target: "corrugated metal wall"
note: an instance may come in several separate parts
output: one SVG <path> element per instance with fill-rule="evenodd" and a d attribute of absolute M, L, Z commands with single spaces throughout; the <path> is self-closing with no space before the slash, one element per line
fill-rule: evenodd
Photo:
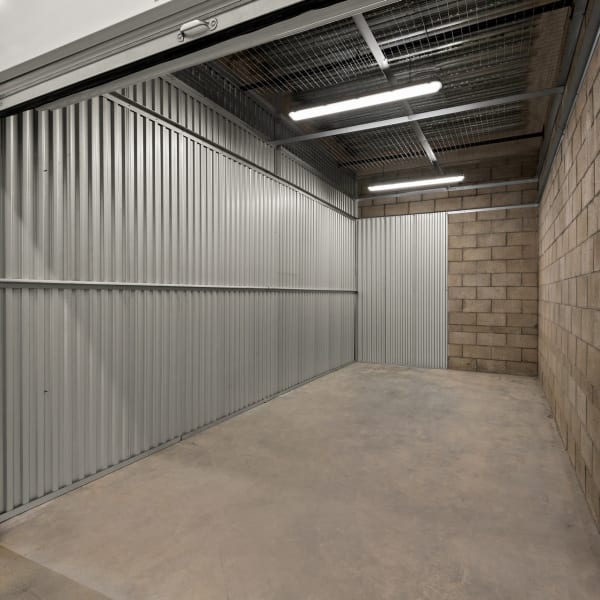
<path fill-rule="evenodd" d="M 421 367 L 444 368 L 447 364 L 447 213 L 428 214 L 359 220 L 358 226 L 358 360 Z"/>
<path fill-rule="evenodd" d="M 287 150 L 267 143 L 259 132 L 200 94 L 185 83 L 173 77 L 155 79 L 121 90 L 123 96 L 149 109 L 158 113 L 184 128 L 268 171 L 347 213 L 356 216 L 357 212 L 356 202 L 348 195 L 336 188 L 316 173 L 314 169 Z"/>
<path fill-rule="evenodd" d="M 104 97 L 50 112 L 29 112 L 0 121 L 0 390 L 3 398 L 0 413 L 0 514 L 10 511 L 308 379 L 354 360 L 356 222 L 346 215 L 267 172 L 268 158 L 258 140 L 247 140 L 226 122 L 223 145 L 249 152 L 262 169 L 203 140 L 190 132 L 115 97 Z M 210 118 L 199 113 L 193 132 Z"/>

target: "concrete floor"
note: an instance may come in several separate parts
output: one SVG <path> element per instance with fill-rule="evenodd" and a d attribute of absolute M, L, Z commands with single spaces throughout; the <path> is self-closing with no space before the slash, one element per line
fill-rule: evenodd
<path fill-rule="evenodd" d="M 311 383 L 16 518 L 0 526 L 0 543 L 11 552 L 0 552 L 0 598 L 98 598 L 94 590 L 111 598 L 144 599 L 395 599 L 511 599 L 597 599 L 600 586 L 600 541 L 535 379 L 453 371 L 420 370 L 356 364 Z M 11 560 L 21 568 L 6 566 Z"/>

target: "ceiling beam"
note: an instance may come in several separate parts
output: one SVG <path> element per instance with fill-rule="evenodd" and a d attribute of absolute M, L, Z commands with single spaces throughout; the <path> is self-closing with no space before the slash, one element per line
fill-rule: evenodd
<path fill-rule="evenodd" d="M 540 97 L 550 96 L 562 93 L 563 87 L 550 88 L 475 102 L 456 106 L 388 119 L 328 130 L 287 138 L 273 140 L 268 143 L 276 146 L 296 143 L 333 136 L 342 135 L 391 126 L 403 124 L 456 114 L 464 112 L 522 101 Z"/>
<path fill-rule="evenodd" d="M 353 15 L 353 20 L 356 26 L 384 75 L 392 86 L 397 86 L 397 80 L 389 68 L 389 64 L 366 20 L 362 14 Z M 417 121 L 412 121 L 411 127 L 429 161 L 440 174 L 444 174 L 437 158 L 421 127 Z M 414 114 L 408 101 L 403 101 L 402 105 L 408 116 Z"/>

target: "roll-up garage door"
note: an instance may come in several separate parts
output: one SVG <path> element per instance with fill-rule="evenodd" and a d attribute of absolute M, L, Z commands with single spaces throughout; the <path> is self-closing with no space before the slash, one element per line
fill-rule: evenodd
<path fill-rule="evenodd" d="M 447 213 L 436 213 L 360 220 L 358 224 L 358 360 L 362 361 L 444 369 L 447 364 Z"/>
<path fill-rule="evenodd" d="M 89 4 L 72 0 L 56 0 L 50 7 L 32 8 L 28 2 L 0 4 L 0 116 L 42 106 L 50 107 L 57 102 L 74 102 L 192 66 L 368 10 L 384 5 L 386 0 L 303 0 L 203 0 L 135 0 L 128 2 L 107 0 L 90 9 Z"/>

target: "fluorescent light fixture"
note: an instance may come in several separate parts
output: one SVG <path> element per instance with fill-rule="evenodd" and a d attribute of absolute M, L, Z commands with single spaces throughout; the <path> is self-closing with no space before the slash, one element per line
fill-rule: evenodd
<path fill-rule="evenodd" d="M 455 176 L 448 176 L 429 179 L 409 181 L 399 182 L 387 184 L 381 184 L 369 186 L 368 190 L 372 192 L 406 189 L 431 186 L 437 186 L 445 184 L 458 183 L 462 182 L 464 179 L 464 175 L 459 175 Z"/>
<path fill-rule="evenodd" d="M 442 85 L 440 81 L 432 81 L 426 83 L 374 94 L 314 107 L 290 112 L 289 116 L 295 121 L 318 117 L 348 111 L 389 103 L 435 93 L 441 89 Z"/>

